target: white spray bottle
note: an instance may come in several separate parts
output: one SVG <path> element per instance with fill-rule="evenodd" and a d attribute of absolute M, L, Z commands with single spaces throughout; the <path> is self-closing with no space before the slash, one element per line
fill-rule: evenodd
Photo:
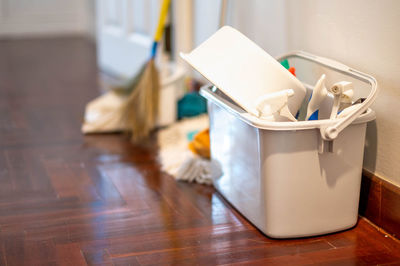
<path fill-rule="evenodd" d="M 276 115 L 284 117 L 292 121 L 297 121 L 297 120 L 290 111 L 288 107 L 288 98 L 294 95 L 294 91 L 292 89 L 289 89 L 266 94 L 258 98 L 255 104 L 255 109 L 252 110 L 252 113 L 256 116 L 262 119 L 271 120 L 276 120 Z"/>
<path fill-rule="evenodd" d="M 306 118 L 307 121 L 313 113 L 319 109 L 320 105 L 324 100 L 326 97 L 328 92 L 326 88 L 325 83 L 326 76 L 324 73 L 317 82 L 313 89 L 312 96 L 308 104 Z"/>

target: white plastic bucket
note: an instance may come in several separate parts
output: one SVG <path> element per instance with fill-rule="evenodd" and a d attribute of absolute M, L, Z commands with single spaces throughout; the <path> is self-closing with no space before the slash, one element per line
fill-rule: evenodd
<path fill-rule="evenodd" d="M 216 168 L 214 183 L 215 187 L 233 206 L 266 235 L 276 238 L 286 238 L 312 236 L 334 232 L 353 227 L 357 223 L 359 197 L 366 127 L 367 122 L 375 119 L 375 114 L 369 107 L 375 99 L 377 91 L 377 83 L 374 78 L 334 61 L 302 52 L 294 52 L 278 59 L 288 59 L 296 68 L 297 76 L 307 87 L 310 95 L 310 84 L 314 84 L 323 72 L 327 75 L 327 85 L 344 80 L 353 82 L 356 96 L 364 96 L 369 91 L 367 99 L 347 117 L 333 120 L 323 119 L 312 121 L 288 122 L 274 122 L 264 121 L 250 115 L 227 98 L 214 87 L 202 87 L 201 93 L 208 101 L 210 124 L 211 156 Z M 332 103 L 332 99 L 327 99 L 320 110 L 320 116 L 325 117 Z"/>

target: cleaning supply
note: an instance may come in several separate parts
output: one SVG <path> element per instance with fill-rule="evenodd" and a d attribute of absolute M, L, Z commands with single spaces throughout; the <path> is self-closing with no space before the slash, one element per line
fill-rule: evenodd
<path fill-rule="evenodd" d="M 212 161 L 199 157 L 195 155 L 189 155 L 187 159 L 183 163 L 177 172 L 176 179 L 181 181 L 194 182 L 202 184 L 212 185 Z"/>
<path fill-rule="evenodd" d="M 195 135 L 194 139 L 189 143 L 188 148 L 194 153 L 187 156 L 186 160 L 182 164 L 179 168 L 175 179 L 179 180 L 191 182 L 196 182 L 201 184 L 205 184 L 212 185 L 212 163 L 210 160 L 210 144 L 209 129 L 205 129 Z"/>
<path fill-rule="evenodd" d="M 306 93 L 306 89 L 303 84 L 275 59 L 237 30 L 228 26 L 224 26 L 191 52 L 187 54 L 181 53 L 181 57 L 225 94 L 242 108 L 249 113 L 256 109 L 258 99 L 270 93 L 285 90 L 292 89 L 294 93 L 288 100 L 287 105 L 292 116 L 296 115 L 300 107 Z"/>
<path fill-rule="evenodd" d="M 350 82 L 344 81 L 343 81 L 335 83 L 329 90 L 334 96 L 334 100 L 330 117 L 330 119 L 335 119 L 337 116 L 341 103 L 350 103 L 351 105 L 353 94 L 354 94 L 353 89 L 353 84 Z"/>
<path fill-rule="evenodd" d="M 152 46 L 150 59 L 137 79 L 138 81 L 122 107 L 122 120 L 127 125 L 132 135 L 132 140 L 136 141 L 145 137 L 147 137 L 151 130 L 155 125 L 157 119 L 159 104 L 159 90 L 160 88 L 158 71 L 155 65 L 155 58 L 158 44 L 161 39 L 163 33 L 165 21 L 167 16 L 170 3 L 170 0 L 163 0 L 160 11 L 160 14 L 157 28 L 154 37 L 154 41 Z"/>
<path fill-rule="evenodd" d="M 296 71 L 295 67 L 291 67 L 288 69 L 291 74 L 292 72 L 292 75 L 296 76 L 295 70 Z"/>
<path fill-rule="evenodd" d="M 210 159 L 210 141 L 209 130 L 208 128 L 196 134 L 193 139 L 189 144 L 188 146 L 191 151 L 196 154 L 206 159 Z"/>
<path fill-rule="evenodd" d="M 212 185 L 212 176 L 214 167 L 213 166 L 213 162 L 210 161 L 210 141 L 209 130 L 208 128 L 196 134 L 193 139 L 189 144 L 188 147 L 193 153 L 193 154 L 187 156 L 186 160 L 182 164 L 179 168 L 176 175 L 176 179 L 179 180 L 191 182 L 196 182 L 201 184 L 205 184 Z"/>
<path fill-rule="evenodd" d="M 354 104 L 353 102 L 352 105 L 362 103 L 367 99 L 365 98 L 358 98 L 355 102 L 354 100 Z"/>
<path fill-rule="evenodd" d="M 84 121 L 81 129 L 84 134 L 93 133 L 107 133 L 123 131 L 127 129 L 121 119 L 121 115 L 120 108 L 123 104 L 127 97 L 121 94 L 114 91 L 111 91 L 93 100 L 87 104 L 85 110 Z"/>
<path fill-rule="evenodd" d="M 289 62 L 286 58 L 285 60 L 280 61 L 281 65 L 284 67 L 291 73 L 295 76 L 296 76 L 295 71 L 296 71 L 295 67 L 290 67 Z"/>
<path fill-rule="evenodd" d="M 136 76 L 131 79 L 124 85 L 115 87 L 110 91 L 89 102 L 86 107 L 83 124 L 81 129 L 83 133 L 104 133 L 125 131 L 133 133 L 132 137 L 137 140 L 148 135 L 156 122 L 159 113 L 160 85 L 158 73 L 154 61 L 156 54 L 158 42 L 161 40 L 165 21 L 168 11 L 170 0 L 164 0 L 161 7 L 158 26 L 155 34 L 149 62 L 142 67 Z M 172 79 L 177 79 L 178 75 L 175 73 Z M 164 83 L 163 86 L 169 86 Z"/>
<path fill-rule="evenodd" d="M 327 96 L 328 92 L 325 85 L 326 76 L 324 73 L 319 79 L 314 87 L 310 101 L 309 101 L 307 109 L 306 120 L 309 120 L 312 115 L 319 109 L 320 104 L 324 101 Z M 311 120 L 316 120 L 314 119 L 313 119 Z"/>
<path fill-rule="evenodd" d="M 248 220 L 265 234 L 274 238 L 283 238 L 304 237 L 335 232 L 353 227 L 357 222 L 364 144 L 367 122 L 375 118 L 373 111 L 368 108 L 374 100 L 377 92 L 377 81 L 372 77 L 335 61 L 302 52 L 283 55 L 289 60 L 293 58 L 302 75 L 297 75 L 305 82 L 312 80 L 317 81 L 323 72 L 327 75 L 326 82 L 334 82 L 342 80 L 355 80 L 371 88 L 367 99 L 358 108 L 342 119 L 322 119 L 318 121 L 274 122 L 258 119 L 249 114 L 210 86 L 206 86 L 201 89 L 201 94 L 207 98 L 210 121 L 211 151 L 212 161 L 218 163 L 223 174 L 212 178 L 214 186 L 225 199 Z M 326 118 L 330 113 L 333 99 L 326 97 L 319 107 L 321 117 Z M 310 92 L 313 87 L 306 85 Z M 359 93 L 368 93 L 364 89 Z"/>
<path fill-rule="evenodd" d="M 348 115 L 354 110 L 360 108 L 360 104 L 361 104 L 367 99 L 365 98 L 360 98 L 355 101 L 355 102 L 351 104 L 351 106 L 345 108 L 341 111 L 338 113 L 337 117 L 340 118 L 346 117 Z"/>
<path fill-rule="evenodd" d="M 205 114 L 198 116 L 189 118 L 185 118 L 167 127 L 157 131 L 157 141 L 159 149 L 158 155 L 162 170 L 177 179 L 178 173 L 186 161 L 192 158 L 203 159 L 203 158 L 193 153 L 189 148 L 190 142 L 194 139 L 193 132 L 200 132 L 209 127 L 209 120 L 207 115 Z M 185 177 L 180 176 L 180 180 Z"/>
<path fill-rule="evenodd" d="M 351 113 L 352 111 L 357 109 L 360 108 L 360 104 L 362 103 L 357 103 L 359 104 L 356 104 L 346 108 L 340 112 L 337 116 L 337 118 L 341 118 L 345 117 Z"/>
<path fill-rule="evenodd" d="M 185 117 L 191 117 L 199 115 L 207 112 L 207 104 L 205 99 L 201 96 L 200 96 L 198 92 L 189 92 L 191 93 L 186 93 L 178 102 L 177 106 L 178 110 L 178 119 L 181 119 Z"/>
<path fill-rule="evenodd" d="M 281 65 L 287 69 L 289 70 L 290 67 L 289 62 L 287 59 L 283 59 L 285 60 L 280 61 Z"/>
<path fill-rule="evenodd" d="M 292 121 L 297 121 L 295 117 L 293 116 L 288 108 L 288 99 L 294 95 L 294 91 L 291 89 L 287 89 L 289 90 L 284 90 L 271 93 L 264 95 L 258 99 L 255 104 L 255 109 L 249 111 L 254 115 L 260 118 L 265 120 L 278 121 L 283 121 L 277 115 L 288 119 Z"/>
<path fill-rule="evenodd" d="M 115 89 L 109 90 L 103 94 L 88 102 L 86 105 L 81 131 L 85 134 L 120 132 L 129 132 L 130 129 L 122 119 L 122 107 L 129 96 L 121 86 L 119 89 Z M 183 68 L 173 65 L 163 65 L 161 73 L 160 95 L 159 97 L 160 103 L 157 122 L 157 126 L 164 126 L 169 125 L 176 121 L 177 115 L 177 109 L 176 107 L 178 99 L 182 93 L 183 89 L 183 84 L 184 72 Z"/>

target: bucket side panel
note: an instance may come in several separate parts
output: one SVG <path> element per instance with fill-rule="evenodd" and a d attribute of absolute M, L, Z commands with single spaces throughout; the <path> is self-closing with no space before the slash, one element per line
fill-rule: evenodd
<path fill-rule="evenodd" d="M 357 220 L 358 206 L 366 124 L 352 125 L 345 129 L 333 143 L 333 152 L 318 153 L 319 130 L 284 131 L 283 132 L 260 130 L 261 171 L 264 181 L 265 191 L 263 195 L 265 203 L 264 210 L 266 217 L 264 228 L 267 235 L 279 238 L 309 236 L 339 231 L 353 226 Z"/>
<path fill-rule="evenodd" d="M 213 171 L 214 181 L 214 185 L 219 192 L 239 211 L 254 224 L 258 227 L 265 223 L 261 199 L 260 170 L 260 160 L 258 140 L 258 129 L 255 128 L 241 121 L 225 110 L 213 104 L 209 103 L 210 129 L 211 155 L 214 167 Z"/>

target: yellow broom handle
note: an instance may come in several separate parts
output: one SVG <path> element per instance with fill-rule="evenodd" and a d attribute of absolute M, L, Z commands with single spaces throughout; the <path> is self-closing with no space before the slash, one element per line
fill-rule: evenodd
<path fill-rule="evenodd" d="M 154 41 L 157 42 L 162 38 L 163 31 L 166 18 L 167 18 L 168 10 L 170 2 L 170 0 L 163 0 L 160 11 L 160 14 L 158 24 L 154 37 Z"/>

